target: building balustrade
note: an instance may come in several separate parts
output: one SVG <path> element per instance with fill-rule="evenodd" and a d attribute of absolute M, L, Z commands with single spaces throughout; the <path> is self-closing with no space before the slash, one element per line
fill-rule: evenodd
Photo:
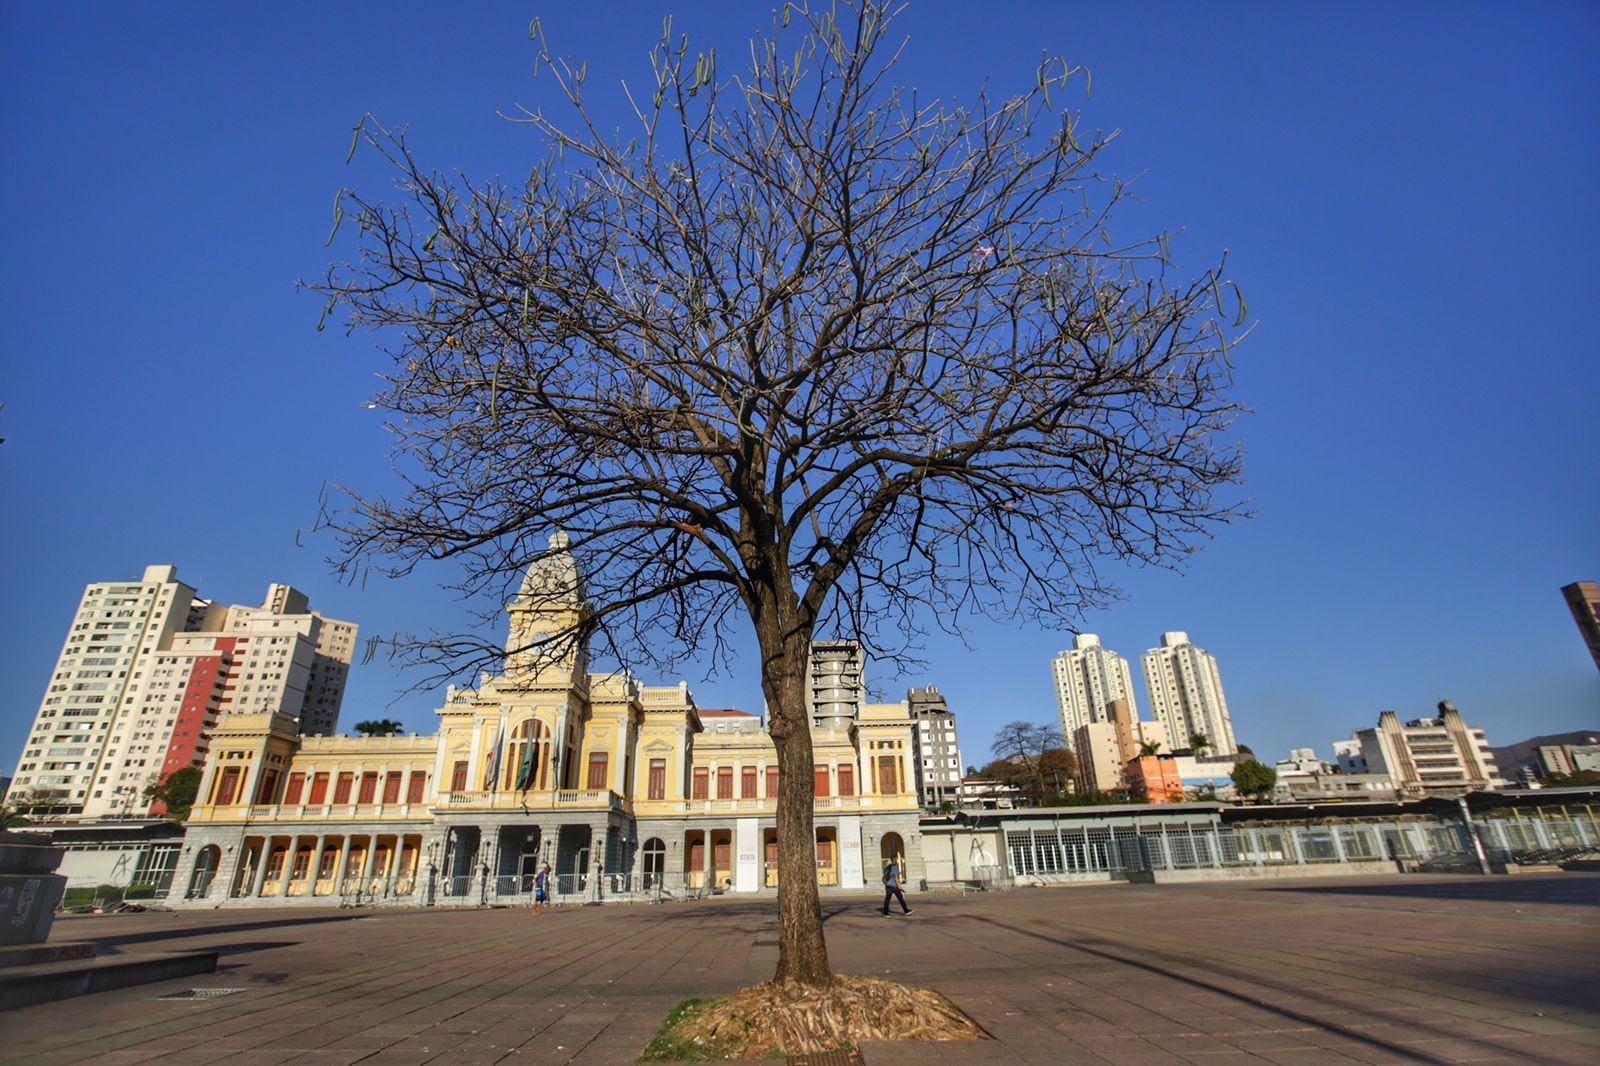
<path fill-rule="evenodd" d="M 345 804 L 256 805 L 211 808 L 212 812 L 237 814 L 242 806 L 246 819 L 293 821 L 307 819 L 338 819 L 411 818 L 425 815 L 428 809 L 426 805 L 401 803 L 389 804 Z M 233 820 L 233 818 L 213 818 L 205 820 Z"/>
<path fill-rule="evenodd" d="M 674 805 L 673 809 L 676 813 L 693 814 L 773 814 L 776 808 L 776 798 L 743 798 L 739 799 L 688 799 Z M 819 796 L 814 798 L 814 812 L 853 811 L 878 807 L 912 806 L 914 802 L 910 796 L 866 796 Z"/>
<path fill-rule="evenodd" d="M 602 807 L 618 811 L 628 809 L 627 801 L 617 793 L 608 789 L 584 789 L 580 790 L 532 790 L 462 791 L 447 793 L 442 798 L 445 807 L 484 807 L 513 809 L 558 807 L 569 808 Z"/>

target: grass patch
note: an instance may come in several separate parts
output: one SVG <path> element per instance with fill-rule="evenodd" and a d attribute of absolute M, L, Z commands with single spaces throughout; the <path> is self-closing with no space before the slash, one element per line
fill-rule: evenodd
<path fill-rule="evenodd" d="M 655 1035 L 647 1045 L 638 1062 L 678 1061 L 709 1061 L 743 1058 L 739 1042 L 729 1039 L 708 1038 L 695 1033 L 708 1009 L 721 1002 L 724 997 L 685 999 L 669 1012 Z M 765 1057 L 780 1059 L 786 1057 L 779 1052 Z"/>

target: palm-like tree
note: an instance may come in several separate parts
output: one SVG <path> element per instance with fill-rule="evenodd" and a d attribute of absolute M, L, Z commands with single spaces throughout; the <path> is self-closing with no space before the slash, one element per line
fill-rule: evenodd
<path fill-rule="evenodd" d="M 395 736 L 403 734 L 404 728 L 402 723 L 387 718 L 380 720 L 373 720 L 358 722 L 354 728 L 356 733 L 366 736 Z"/>
<path fill-rule="evenodd" d="M 1196 756 L 1200 756 L 1213 747 L 1212 743 L 1206 734 L 1202 733 L 1193 733 L 1190 739 L 1190 747 Z"/>
<path fill-rule="evenodd" d="M 1152 740 L 1141 742 L 1140 749 L 1140 756 L 1152 756 L 1157 755 L 1162 745 L 1160 741 Z"/>

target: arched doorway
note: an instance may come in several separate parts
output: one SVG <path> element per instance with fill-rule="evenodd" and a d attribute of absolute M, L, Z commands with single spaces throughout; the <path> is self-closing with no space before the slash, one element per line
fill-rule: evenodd
<path fill-rule="evenodd" d="M 832 887 L 838 885 L 837 844 L 837 830 L 833 827 L 817 827 L 816 832 L 816 866 L 819 885 Z"/>
<path fill-rule="evenodd" d="M 906 871 L 903 840 L 899 834 L 891 832 L 886 834 L 881 838 L 880 847 L 881 869 L 886 870 L 888 865 L 893 860 L 899 867 L 902 880 L 907 876 Z"/>
<path fill-rule="evenodd" d="M 542 836 L 539 827 L 533 827 L 519 833 L 521 838 L 517 845 L 517 865 L 518 891 L 525 893 L 532 892 L 541 861 Z"/>
<path fill-rule="evenodd" d="M 664 877 L 665 845 L 660 838 L 651 838 L 643 845 L 643 888 L 647 890 L 660 886 Z"/>
<path fill-rule="evenodd" d="M 220 861 L 220 849 L 215 845 L 207 845 L 197 854 L 186 898 L 196 899 L 205 897 L 216 874 Z"/>

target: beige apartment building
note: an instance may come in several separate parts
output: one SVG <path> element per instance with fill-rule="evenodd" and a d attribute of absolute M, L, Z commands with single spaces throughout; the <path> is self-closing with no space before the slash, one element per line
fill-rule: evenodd
<path fill-rule="evenodd" d="M 1209 742 L 1209 754 L 1217 756 L 1234 755 L 1238 749 L 1216 658 L 1192 643 L 1186 632 L 1175 631 L 1162 634 L 1161 646 L 1147 651 L 1142 660 L 1152 717 L 1164 725 L 1173 750 L 1191 749 L 1196 734 L 1203 734 Z"/>
<path fill-rule="evenodd" d="M 1139 721 L 1133 712 L 1131 702 L 1118 699 L 1111 702 L 1105 710 L 1104 719 L 1079 726 L 1071 738 L 1078 764 L 1079 788 L 1087 792 L 1111 792 L 1130 788 L 1126 766 L 1145 752 L 1148 744 L 1151 753 L 1169 753 L 1167 731 L 1161 723 L 1153 721 Z"/>
<path fill-rule="evenodd" d="M 1360 745 L 1360 764 L 1368 773 L 1386 775 L 1399 795 L 1409 797 L 1429 795 L 1457 795 L 1472 791 L 1507 788 L 1507 782 L 1501 777 L 1484 731 L 1469 726 L 1449 700 L 1438 704 L 1439 717 L 1418 719 L 1402 724 L 1394 711 L 1381 712 L 1377 727 L 1353 732 L 1352 740 Z"/>
<path fill-rule="evenodd" d="M 225 711 L 252 711 L 283 715 L 308 735 L 333 731 L 353 653 L 357 626 L 312 613 L 305 596 L 288 585 L 271 585 L 262 607 L 224 606 L 197 597 L 195 588 L 179 582 L 174 566 L 151 566 L 139 582 L 93 584 L 87 587 L 19 762 L 12 794 L 26 804 L 66 819 L 145 815 L 153 810 L 144 797 L 145 788 L 176 769 L 204 764 L 211 732 Z"/>

